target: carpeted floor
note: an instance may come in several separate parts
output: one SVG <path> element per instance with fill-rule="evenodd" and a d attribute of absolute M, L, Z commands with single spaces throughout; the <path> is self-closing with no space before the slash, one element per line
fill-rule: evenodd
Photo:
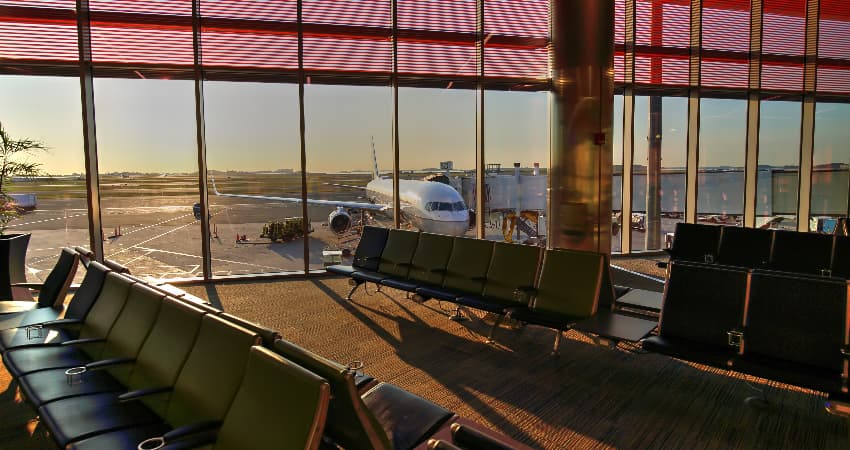
<path fill-rule="evenodd" d="M 659 355 L 634 353 L 622 348 L 609 348 L 571 331 L 563 342 L 559 358 L 548 357 L 554 333 L 531 325 L 520 330 L 504 327 L 497 331 L 497 346 L 483 342 L 490 325 L 477 313 L 472 320 L 460 323 L 449 321 L 437 302 L 413 303 L 397 291 L 367 295 L 360 288 L 351 303 L 342 299 L 349 287 L 343 278 L 232 283 L 183 287 L 188 291 L 222 306 L 229 312 L 280 330 L 287 339 L 340 362 L 364 360 L 367 372 L 513 437 L 536 448 L 558 449 L 577 448 L 683 448 L 848 449 L 848 421 L 825 414 L 820 396 L 761 379 L 746 378 L 752 384 L 765 390 L 771 406 L 763 411 L 744 405 L 744 398 L 758 394 L 745 383 L 745 377 L 678 361 Z M 8 373 L 0 373 L 0 449 L 52 448 L 42 429 L 34 426 L 35 414 L 26 405 L 15 403 L 15 387 L 8 384 Z"/>

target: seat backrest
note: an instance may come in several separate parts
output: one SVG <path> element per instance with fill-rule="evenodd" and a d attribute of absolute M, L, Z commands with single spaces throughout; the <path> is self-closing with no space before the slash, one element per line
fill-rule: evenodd
<path fill-rule="evenodd" d="M 110 260 L 104 258 L 103 263 L 111 270 L 115 272 L 125 274 L 129 274 L 130 272 L 129 268 L 117 262 Z"/>
<path fill-rule="evenodd" d="M 722 265 L 750 268 L 765 268 L 769 262 L 774 232 L 768 229 L 761 229 L 730 226 L 723 226 L 718 254 L 715 262 Z"/>
<path fill-rule="evenodd" d="M 673 242 L 669 252 L 673 260 L 693 261 L 702 262 L 712 262 L 717 258 L 722 228 L 715 225 L 695 224 L 680 222 L 676 224 Z"/>
<path fill-rule="evenodd" d="M 438 285 L 442 283 L 448 261 L 451 254 L 454 239 L 450 236 L 427 233 L 420 233 L 419 240 L 413 258 L 412 257 L 408 278 L 412 280 Z"/>
<path fill-rule="evenodd" d="M 38 299 L 39 307 L 49 307 L 62 305 L 76 273 L 79 263 L 79 255 L 75 250 L 68 248 L 63 248 L 55 265 L 46 278 L 39 292 Z"/>
<path fill-rule="evenodd" d="M 508 301 L 517 301 L 515 292 L 519 287 L 533 288 L 542 252 L 542 247 L 498 242 L 494 246 L 492 258 L 487 271 L 483 292 L 485 297 Z"/>
<path fill-rule="evenodd" d="M 175 382 L 173 391 L 163 414 L 156 410 L 155 398 L 149 399 L 147 404 L 173 427 L 177 427 L 197 422 L 212 420 L 222 420 L 230 405 L 242 379 L 250 348 L 261 342 L 259 336 L 244 328 L 213 315 L 208 314 L 203 317 L 199 333 L 194 345 Z"/>
<path fill-rule="evenodd" d="M 139 352 L 128 378 L 122 366 L 109 371 L 125 385 L 138 389 L 172 386 L 195 343 L 200 327 L 204 312 L 186 303 L 167 296 L 163 301 L 153 326 Z M 164 403 L 151 408 L 159 411 L 164 411 Z"/>
<path fill-rule="evenodd" d="M 229 450 L 287 448 L 313 450 L 318 448 L 322 440 L 322 432 L 325 422 L 330 394 L 328 383 L 319 376 L 261 347 L 253 347 L 250 351 L 244 377 L 230 407 L 225 415 L 214 446 L 215 450 Z"/>
<path fill-rule="evenodd" d="M 668 336 L 716 346 L 728 346 L 729 340 L 728 331 L 741 330 L 747 294 L 749 269 L 694 263 L 674 262 L 669 265 L 669 274 L 664 293 L 660 321 L 660 336 Z"/>
<path fill-rule="evenodd" d="M 138 283 L 131 286 L 126 303 L 106 338 L 102 351 L 98 355 L 86 350 L 90 355 L 99 359 L 120 358 L 135 358 L 154 324 L 163 300 L 164 294 L 144 284 Z"/>
<path fill-rule="evenodd" d="M 578 318 L 588 317 L 594 314 L 597 309 L 603 274 L 604 258 L 603 254 L 599 253 L 574 250 L 550 249 L 545 252 L 541 273 L 532 305 L 535 312 L 547 313 Z"/>
<path fill-rule="evenodd" d="M 134 282 L 113 271 L 106 275 L 102 288 L 84 321 L 79 334 L 79 338 L 97 338 L 106 337 L 114 324 L 125 304 L 131 287 Z"/>
<path fill-rule="evenodd" d="M 803 274 L 822 275 L 831 269 L 834 236 L 825 234 L 778 230 L 774 234 L 773 249 L 768 267 L 772 270 L 791 272 Z"/>
<path fill-rule="evenodd" d="M 392 229 L 389 233 L 386 244 L 383 250 L 379 264 L 378 271 L 384 274 L 403 278 L 407 277 L 410 264 L 416 249 L 420 233 L 406 230 Z"/>
<path fill-rule="evenodd" d="M 343 448 L 354 450 L 388 450 L 392 448 L 384 430 L 364 404 L 355 383 L 354 372 L 342 365 L 327 359 L 285 340 L 277 340 L 271 349 L 287 359 L 322 377 L 329 382 L 332 395 L 324 433 Z"/>
<path fill-rule="evenodd" d="M 28 232 L 21 234 L 7 234 L 0 236 L 0 254 L 7 260 L 0 260 L 0 266 L 5 269 L 0 271 L 0 299 L 11 299 L 15 298 L 11 284 L 27 282 L 25 262 L 28 245 L 31 236 Z"/>
<path fill-rule="evenodd" d="M 269 328 L 230 314 L 221 312 L 217 315 L 222 318 L 242 327 L 260 336 L 262 340 L 262 345 L 269 347 L 277 340 L 281 338 L 281 334 L 277 331 Z"/>
<path fill-rule="evenodd" d="M 494 242 L 485 240 L 460 237 L 455 237 L 443 281 L 443 287 L 463 293 L 474 294 L 481 294 L 493 251 Z"/>
<path fill-rule="evenodd" d="M 850 278 L 850 236 L 835 236 L 834 249 L 831 271 L 833 277 L 836 277 L 848 279 Z"/>
<path fill-rule="evenodd" d="M 84 319 L 92 307 L 102 289 L 106 276 L 109 271 L 105 266 L 95 261 L 90 261 L 86 269 L 86 273 L 80 285 L 74 294 L 66 309 L 64 317 L 67 318 Z"/>
<path fill-rule="evenodd" d="M 370 226 L 364 228 L 353 259 L 352 266 L 367 270 L 377 271 L 380 259 L 389 234 L 389 229 L 385 228 Z"/>
<path fill-rule="evenodd" d="M 843 371 L 844 360 L 841 351 L 845 343 L 847 316 L 847 280 L 774 273 L 758 271 L 753 273 L 747 317 L 744 354 L 764 356 L 794 363 L 827 369 L 839 373 Z"/>

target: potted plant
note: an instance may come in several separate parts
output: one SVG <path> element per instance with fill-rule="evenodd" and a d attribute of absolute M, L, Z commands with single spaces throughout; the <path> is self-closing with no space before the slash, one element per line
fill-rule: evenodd
<path fill-rule="evenodd" d="M 26 138 L 16 139 L 10 136 L 0 121 L 0 299 L 17 299 L 18 297 L 31 298 L 27 290 L 13 288 L 12 283 L 26 283 L 25 260 L 30 234 L 20 233 L 5 233 L 8 223 L 20 215 L 20 211 L 14 201 L 7 193 L 8 188 L 14 177 L 36 176 L 40 173 L 40 163 L 31 162 L 29 158 L 37 153 L 46 151 L 47 147 L 41 142 Z"/>

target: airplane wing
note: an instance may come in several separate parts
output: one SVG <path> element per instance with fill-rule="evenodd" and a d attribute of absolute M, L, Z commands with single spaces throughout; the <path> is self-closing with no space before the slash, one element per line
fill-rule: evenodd
<path fill-rule="evenodd" d="M 343 184 L 333 183 L 324 183 L 327 185 L 337 187 L 341 187 L 355 189 L 359 189 L 364 190 L 367 188 L 364 186 L 359 186 Z"/>
<path fill-rule="evenodd" d="M 389 205 L 364 202 L 343 201 L 325 200 L 307 199 L 307 204 L 337 207 L 375 211 L 385 211 L 389 209 Z M 302 199 L 298 197 L 287 197 L 267 196 L 243 194 L 228 194 L 220 193 L 217 189 L 214 179 L 211 179 L 214 194 L 218 196 L 225 197 L 242 198 L 260 200 L 300 203 Z"/>

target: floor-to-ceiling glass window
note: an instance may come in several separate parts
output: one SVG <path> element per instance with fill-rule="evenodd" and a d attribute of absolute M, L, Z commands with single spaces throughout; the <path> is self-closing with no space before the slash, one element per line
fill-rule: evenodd
<path fill-rule="evenodd" d="M 612 176 L 612 225 L 611 252 L 620 252 L 623 227 L 622 213 L 623 189 L 623 118 L 624 95 L 614 95 L 613 118 L 612 159 L 613 163 Z"/>
<path fill-rule="evenodd" d="M 666 234 L 674 232 L 676 223 L 684 217 L 685 206 L 687 131 L 687 97 L 635 96 L 634 138 L 632 188 L 631 251 L 656 250 L 664 247 Z"/>
<path fill-rule="evenodd" d="M 481 217 L 485 225 L 485 237 L 489 239 L 545 245 L 546 237 L 547 184 L 549 161 L 549 123 L 548 94 L 544 92 L 518 92 L 487 90 L 485 94 L 484 128 L 485 132 L 485 209 Z"/>
<path fill-rule="evenodd" d="M 301 166 L 297 84 L 205 81 L 204 86 L 204 103 L 211 230 L 210 243 L 213 275 L 220 276 L 273 272 L 298 272 L 304 269 L 303 241 L 300 220 L 303 215 L 301 205 Z M 275 223 L 284 223 L 285 233 L 274 234 Z"/>
<path fill-rule="evenodd" d="M 760 106 L 759 145 L 756 208 L 756 227 L 765 226 L 772 228 L 797 230 L 796 215 L 797 211 L 802 103 L 797 101 L 762 100 Z"/>
<path fill-rule="evenodd" d="M 393 145 L 392 132 L 392 89 L 388 86 L 351 86 L 311 84 L 305 87 L 305 108 L 307 128 L 307 168 L 308 198 L 332 202 L 349 202 L 350 204 L 310 205 L 308 215 L 313 231 L 310 236 L 310 269 L 321 269 L 326 262 L 331 263 L 338 257 L 354 253 L 364 225 L 393 227 L 392 192 Z"/>
<path fill-rule="evenodd" d="M 3 181 L 2 191 L 10 195 L 16 211 L 16 217 L 8 222 L 5 233 L 31 233 L 26 263 L 30 282 L 43 281 L 55 262 L 63 246 L 90 246 L 88 223 L 80 100 L 79 79 L 73 77 L 0 76 L 0 124 L 11 141 L 31 140 L 42 144 L 47 150 L 9 154 L 11 162 L 28 162 L 38 164 L 39 174 L 35 177 L 13 176 Z"/>
<path fill-rule="evenodd" d="M 700 103 L 699 148 L 699 158 L 697 180 L 697 222 L 701 223 L 735 225 L 741 226 L 743 222 L 744 176 L 747 124 L 747 101 L 742 99 L 729 99 L 701 98 Z"/>
<path fill-rule="evenodd" d="M 181 278 L 202 276 L 200 223 L 193 214 L 193 206 L 198 200 L 197 153 L 193 81 L 184 80 L 95 78 L 94 86 L 96 110 L 100 192 L 105 257 L 126 265 L 135 274 L 160 278 Z"/>
<path fill-rule="evenodd" d="M 833 232 L 835 224 L 834 218 L 846 216 L 848 212 L 848 188 L 850 181 L 848 177 L 848 166 L 850 159 L 850 104 L 840 103 L 820 103 L 816 104 L 811 202 L 810 208 L 810 231 Z"/>

